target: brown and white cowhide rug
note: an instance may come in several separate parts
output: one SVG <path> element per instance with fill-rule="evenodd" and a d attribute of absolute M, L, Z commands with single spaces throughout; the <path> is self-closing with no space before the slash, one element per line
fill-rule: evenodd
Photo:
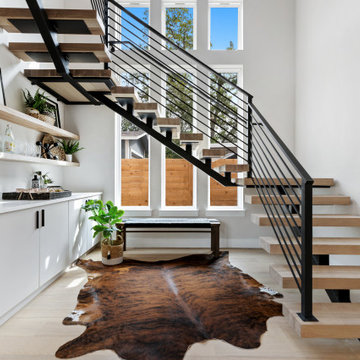
<path fill-rule="evenodd" d="M 212 339 L 220 339 L 236 346 L 249 349 L 259 347 L 261 335 L 266 331 L 266 322 L 270 317 L 282 315 L 282 305 L 273 301 L 270 295 L 260 292 L 261 284 L 229 263 L 227 252 L 223 252 L 218 260 L 211 255 L 193 255 L 174 260 L 151 263 L 142 261 L 128 260 L 118 266 L 106 267 L 100 262 L 78 260 L 78 265 L 88 273 L 88 281 L 79 293 L 77 306 L 70 316 L 64 319 L 63 323 L 67 325 L 85 325 L 86 329 L 82 335 L 60 347 L 56 354 L 57 358 L 74 358 L 97 350 L 112 349 L 120 357 L 127 360 L 182 360 L 190 345 Z"/>

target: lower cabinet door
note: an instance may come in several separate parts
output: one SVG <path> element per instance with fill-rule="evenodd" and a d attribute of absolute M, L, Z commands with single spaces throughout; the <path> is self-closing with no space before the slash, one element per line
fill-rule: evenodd
<path fill-rule="evenodd" d="M 68 242 L 68 204 L 65 202 L 52 205 L 46 206 L 40 210 L 41 214 L 40 218 L 40 287 L 67 267 L 69 263 Z"/>
<path fill-rule="evenodd" d="M 69 254 L 70 262 L 74 261 L 87 251 L 91 237 L 88 224 L 89 223 L 88 216 L 91 215 L 80 208 L 86 203 L 86 199 L 80 199 L 78 200 L 69 201 L 68 205 L 69 207 Z"/>
<path fill-rule="evenodd" d="M 37 228 L 37 207 L 32 209 L 3 214 L 0 214 L 0 249 L 0 317 L 23 300 L 38 288 L 39 284 L 39 231 Z"/>

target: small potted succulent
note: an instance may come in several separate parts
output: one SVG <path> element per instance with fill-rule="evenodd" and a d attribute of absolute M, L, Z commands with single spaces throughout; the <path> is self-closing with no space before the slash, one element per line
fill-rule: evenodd
<path fill-rule="evenodd" d="M 44 92 L 40 94 L 39 88 L 33 97 L 29 91 L 30 90 L 23 91 L 24 101 L 26 108 L 26 113 L 47 123 L 54 126 L 55 120 L 55 108 L 48 103 L 48 97 L 46 97 Z"/>
<path fill-rule="evenodd" d="M 79 141 L 63 140 L 61 140 L 60 143 L 65 153 L 66 159 L 66 161 L 71 162 L 72 162 L 72 156 L 77 152 L 84 149 L 83 147 L 80 147 Z"/>
<path fill-rule="evenodd" d="M 115 265 L 120 264 L 123 260 L 123 248 L 124 240 L 122 232 L 118 230 L 117 224 L 121 224 L 124 211 L 117 208 L 111 201 L 107 201 L 105 204 L 100 200 L 89 200 L 82 208 L 87 212 L 91 211 L 92 215 L 88 219 L 95 221 L 96 225 L 92 227 L 94 238 L 100 234 L 102 237 L 101 243 L 102 263 L 105 265 Z"/>

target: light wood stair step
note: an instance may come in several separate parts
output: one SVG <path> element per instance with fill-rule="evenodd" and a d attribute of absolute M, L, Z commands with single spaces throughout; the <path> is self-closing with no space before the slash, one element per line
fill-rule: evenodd
<path fill-rule="evenodd" d="M 71 9 L 45 9 L 46 13 L 50 23 L 57 31 L 58 34 L 81 34 L 104 35 L 105 31 L 104 26 L 99 15 L 95 10 Z M 0 26 L 8 32 L 11 33 L 39 33 L 38 28 L 29 9 L 27 8 L 0 8 Z"/>
<path fill-rule="evenodd" d="M 138 93 L 134 87 L 114 86 L 111 90 L 111 95 L 110 97 L 114 99 L 122 105 L 130 103 L 132 104 L 141 101 L 139 96 Z"/>
<path fill-rule="evenodd" d="M 26 69 L 23 74 L 34 84 L 35 84 L 66 104 L 87 104 L 91 103 L 87 99 L 69 83 L 63 80 L 56 70 L 49 69 L 35 70 Z M 101 69 L 75 69 L 70 71 L 71 75 L 88 91 L 105 92 L 109 92 L 110 89 L 117 85 L 117 81 L 110 69 L 105 70 Z"/>
<path fill-rule="evenodd" d="M 325 215 L 321 214 L 319 215 L 313 215 L 313 226 L 320 227 L 320 226 L 329 227 L 360 227 L 360 216 L 354 215 L 345 215 L 341 214 L 337 215 Z M 251 217 L 252 222 L 260 226 L 271 226 L 270 219 L 264 214 L 252 214 Z M 288 217 L 290 225 L 292 226 L 296 223 L 297 225 L 301 225 L 301 220 L 297 215 L 293 215 L 295 222 L 294 222 L 289 215 Z M 275 223 L 281 225 L 281 220 L 287 227 L 288 223 L 283 215 L 280 220 L 279 217 L 272 218 Z"/>
<path fill-rule="evenodd" d="M 306 322 L 301 320 L 297 313 L 300 312 L 301 305 L 297 303 L 283 303 L 283 314 L 288 320 L 291 326 L 295 329 L 299 336 L 306 338 L 326 338 L 343 339 L 360 338 L 360 303 L 313 303 L 313 313 L 318 321 L 316 322 Z"/>
<path fill-rule="evenodd" d="M 111 56 L 105 45 L 101 43 L 61 43 L 59 46 L 62 53 L 70 62 L 77 63 L 88 63 L 111 62 Z M 9 50 L 20 59 L 27 62 L 53 62 L 46 46 L 44 43 L 29 43 L 15 42 L 13 43 L 9 43 Z"/>
<path fill-rule="evenodd" d="M 280 179 L 260 178 L 254 178 L 258 180 L 253 181 L 253 178 L 242 178 L 237 181 L 238 185 L 249 187 L 254 187 L 254 185 L 263 185 L 261 184 L 267 185 L 268 183 L 278 185 L 282 185 L 285 187 L 289 187 L 289 183 L 293 187 L 298 187 L 297 183 L 301 183 L 301 178 L 297 179 L 297 182 L 293 178 L 289 178 L 285 179 L 285 178 Z M 330 178 L 315 178 L 314 181 L 313 187 L 321 188 L 325 187 L 326 188 L 331 187 L 335 185 L 334 179 Z"/>
<path fill-rule="evenodd" d="M 179 118 L 168 118 L 162 117 L 164 118 L 157 118 L 156 122 L 157 124 L 156 126 L 161 133 L 167 132 L 171 131 L 172 135 L 172 139 L 178 139 L 180 138 L 181 124 L 181 119 Z"/>
<path fill-rule="evenodd" d="M 285 195 L 281 196 L 279 195 L 273 196 L 275 195 L 261 197 L 258 195 L 245 195 L 245 202 L 249 204 L 263 204 L 262 199 L 266 205 L 278 204 L 278 203 L 287 205 L 296 204 L 296 205 L 300 204 L 298 198 L 294 195 L 289 196 Z M 349 196 L 337 195 L 313 195 L 313 205 L 347 205 L 351 204 L 351 199 Z M 301 199 L 299 195 L 300 201 Z"/>
<path fill-rule="evenodd" d="M 180 136 L 180 143 L 185 144 L 189 143 L 192 144 L 197 144 L 203 140 L 203 134 L 201 133 L 181 133 Z"/>
<path fill-rule="evenodd" d="M 318 255 L 328 255 L 332 254 L 343 255 L 360 255 L 360 238 L 345 238 L 314 237 L 313 240 L 313 254 Z M 260 237 L 260 243 L 262 248 L 267 252 L 272 255 L 283 254 L 282 250 L 277 238 L 273 237 Z M 300 248 L 297 243 L 295 238 L 293 239 L 293 243 L 299 254 L 300 252 Z M 291 252 L 294 253 L 294 250 L 289 241 L 287 241 L 288 246 Z M 288 251 L 283 241 L 281 241 L 286 251 Z"/>
<path fill-rule="evenodd" d="M 360 266 L 337 266 L 315 265 L 313 267 L 313 289 L 360 289 Z M 278 283 L 283 288 L 297 288 L 296 282 L 288 265 L 270 265 L 270 274 Z"/>
<path fill-rule="evenodd" d="M 157 103 L 135 103 L 134 106 L 134 112 L 140 117 L 144 119 L 149 117 L 155 119 L 153 120 L 157 119 L 160 115 L 159 110 L 159 104 Z"/>
<path fill-rule="evenodd" d="M 202 152 L 202 159 L 211 158 L 221 158 L 225 156 L 227 152 L 226 153 L 226 149 L 222 148 L 217 148 L 219 149 L 203 149 Z"/>
<path fill-rule="evenodd" d="M 214 170 L 219 172 L 222 173 L 229 172 L 233 173 L 237 173 L 248 172 L 249 170 L 249 165 L 247 164 L 226 164 L 219 167 L 214 168 Z"/>

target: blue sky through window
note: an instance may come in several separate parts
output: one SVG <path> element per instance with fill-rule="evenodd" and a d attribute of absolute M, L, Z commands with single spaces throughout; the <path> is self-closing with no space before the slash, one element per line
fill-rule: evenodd
<path fill-rule="evenodd" d="M 139 22 L 136 21 L 130 16 L 124 12 L 122 12 L 122 23 L 126 30 L 123 27 L 121 31 L 122 33 L 122 41 L 131 41 L 135 43 L 135 44 L 144 48 L 148 42 L 148 37 L 127 22 L 128 21 L 135 26 L 140 29 L 145 33 L 148 34 L 148 30 L 142 26 Z M 132 7 L 134 8 L 125 8 L 130 12 L 148 24 L 149 22 L 149 8 Z M 130 48 L 126 45 L 122 45 L 122 49 L 127 50 Z M 129 33 L 132 32 L 133 34 Z"/>
<path fill-rule="evenodd" d="M 226 50 L 230 45 L 231 41 L 233 43 L 234 49 L 238 49 L 238 8 L 211 8 L 210 21 L 211 25 L 210 34 L 211 49 L 216 50 Z"/>

